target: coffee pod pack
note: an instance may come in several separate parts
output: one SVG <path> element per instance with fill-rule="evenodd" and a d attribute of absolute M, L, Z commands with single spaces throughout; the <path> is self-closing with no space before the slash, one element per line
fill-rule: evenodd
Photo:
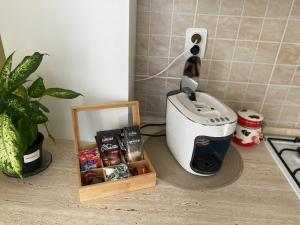
<path fill-rule="evenodd" d="M 104 169 L 106 176 L 107 181 L 112 181 L 120 179 L 127 178 L 131 175 L 129 171 L 128 167 L 126 163 L 122 163 L 118 165 L 113 167 L 114 168 L 104 168 Z"/>
<path fill-rule="evenodd" d="M 97 132 L 96 140 L 99 150 L 101 156 L 105 167 L 109 166 L 113 166 L 125 162 L 125 160 L 119 145 L 118 140 L 118 134 L 113 130 L 109 131 L 103 131 Z"/>
<path fill-rule="evenodd" d="M 89 169 L 99 168 L 103 167 L 103 165 L 101 157 L 100 157 L 98 149 L 96 147 L 93 147 L 89 148 L 84 148 L 80 150 L 78 155 L 80 164 L 80 170 L 82 171 L 91 170 Z"/>
<path fill-rule="evenodd" d="M 126 127 L 122 129 L 123 136 L 122 141 L 125 147 L 126 151 L 126 157 L 127 161 L 131 162 L 138 161 L 142 159 L 141 140 L 141 138 L 139 126 L 133 126 L 131 127 Z"/>

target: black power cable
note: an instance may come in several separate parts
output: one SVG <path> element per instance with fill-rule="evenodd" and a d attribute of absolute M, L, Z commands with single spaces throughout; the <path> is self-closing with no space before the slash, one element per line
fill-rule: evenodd
<path fill-rule="evenodd" d="M 142 129 L 146 127 L 157 126 L 163 126 L 167 124 L 165 123 L 161 123 L 157 124 L 146 124 L 141 126 L 140 129 Z"/>
<path fill-rule="evenodd" d="M 167 124 L 165 123 L 162 123 L 158 124 L 146 124 L 140 127 L 140 129 L 142 129 L 146 127 L 159 126 L 164 126 Z M 166 134 L 153 134 L 141 133 L 142 136 L 158 137 L 166 136 Z"/>
<path fill-rule="evenodd" d="M 165 135 L 167 134 L 156 134 L 158 135 L 153 134 L 149 134 L 141 133 L 142 136 L 157 137 L 167 136 Z"/>

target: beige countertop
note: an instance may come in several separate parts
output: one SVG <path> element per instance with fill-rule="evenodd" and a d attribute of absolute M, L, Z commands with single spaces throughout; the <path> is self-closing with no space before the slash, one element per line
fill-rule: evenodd
<path fill-rule="evenodd" d="M 300 202 L 268 152 L 263 143 L 253 148 L 244 148 L 238 147 L 244 161 L 244 170 L 240 178 L 233 184 L 223 188 L 209 191 L 199 191 L 181 190 L 159 180 L 156 187 L 80 204 L 78 199 L 76 170 L 75 165 L 72 142 L 60 140 L 55 145 L 47 141 L 43 149 L 53 152 L 54 162 L 45 172 L 30 178 L 20 179 L 9 178 L 0 174 L 0 224 L 94 224 L 116 224 L 170 224 L 225 225 L 300 225 Z"/>

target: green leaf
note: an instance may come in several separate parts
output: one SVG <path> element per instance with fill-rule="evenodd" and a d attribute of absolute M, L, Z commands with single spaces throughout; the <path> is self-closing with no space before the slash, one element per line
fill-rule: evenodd
<path fill-rule="evenodd" d="M 46 106 L 39 102 L 37 102 L 40 108 L 41 109 L 45 112 L 49 113 L 50 111 Z"/>
<path fill-rule="evenodd" d="M 21 97 L 26 101 L 30 100 L 29 99 L 26 87 L 22 85 L 21 86 L 17 87 L 19 88 L 13 93 Z"/>
<path fill-rule="evenodd" d="M 26 120 L 22 119 L 19 122 L 19 126 L 18 130 L 20 131 L 20 134 L 24 143 L 26 146 L 27 147 L 31 146 L 36 139 L 37 137 L 38 132 L 38 128 L 36 124 L 33 124 L 30 120 Z"/>
<path fill-rule="evenodd" d="M 52 134 L 50 132 L 46 123 L 44 123 L 45 128 L 48 134 L 48 136 L 55 144 L 56 142 L 54 136 L 52 136 Z"/>
<path fill-rule="evenodd" d="M 31 56 L 26 56 L 22 61 L 10 74 L 9 82 L 8 84 L 8 88 L 10 91 L 14 91 L 19 85 L 23 84 L 26 80 L 32 73 L 36 71 L 42 61 L 44 54 L 41 54 L 37 52 L 36 52 Z"/>
<path fill-rule="evenodd" d="M 28 89 L 28 93 L 30 97 L 37 98 L 38 98 L 42 97 L 44 93 L 46 88 L 45 88 L 43 80 L 44 79 L 40 77 L 34 81 Z"/>
<path fill-rule="evenodd" d="M 37 101 L 30 101 L 30 107 L 32 112 L 37 112 L 39 109 L 39 104 L 38 106 Z"/>
<path fill-rule="evenodd" d="M 11 71 L 12 63 L 12 59 L 14 52 L 6 59 L 6 60 L 4 64 L 0 73 L 0 86 L 1 92 L 2 90 L 7 88 L 7 80 Z"/>
<path fill-rule="evenodd" d="M 50 111 L 46 106 L 41 103 L 37 101 L 33 101 L 29 102 L 33 105 L 34 105 L 35 108 L 40 109 L 41 109 L 45 112 L 49 113 Z"/>
<path fill-rule="evenodd" d="M 5 111 L 14 116 L 24 118 L 29 118 L 30 116 L 30 108 L 28 103 L 21 97 L 17 95 L 13 94 L 9 94 L 5 96 L 6 100 L 5 109 Z"/>
<path fill-rule="evenodd" d="M 24 150 L 24 146 L 22 146 L 22 142 L 20 137 L 17 131 L 13 125 L 12 122 L 8 116 L 4 113 L 0 115 L 0 169 L 5 173 L 11 175 L 16 175 L 20 177 L 22 177 L 22 166 Z"/>
<path fill-rule="evenodd" d="M 83 94 L 81 94 L 71 90 L 59 88 L 48 88 L 44 93 L 44 95 L 52 96 L 53 97 L 65 99 L 72 99 L 77 97 L 79 96 Z"/>
<path fill-rule="evenodd" d="M 46 115 L 40 110 L 38 110 L 33 112 L 32 113 L 31 118 L 34 124 L 42 124 L 48 121 L 48 119 Z"/>
<path fill-rule="evenodd" d="M 3 96 L 0 96 L 0 114 L 1 114 L 4 108 L 4 104 L 5 104 Z"/>

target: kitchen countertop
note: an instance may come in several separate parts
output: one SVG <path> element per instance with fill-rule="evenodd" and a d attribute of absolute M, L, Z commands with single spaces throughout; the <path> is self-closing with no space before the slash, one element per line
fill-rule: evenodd
<path fill-rule="evenodd" d="M 234 183 L 223 188 L 207 191 L 197 191 L 183 190 L 172 186 L 158 179 L 156 187 L 88 202 L 80 203 L 78 198 L 76 166 L 73 150 L 73 143 L 69 141 L 58 140 L 56 145 L 46 141 L 44 148 L 53 153 L 54 160 L 49 169 L 38 175 L 21 180 L 0 175 L 0 224 L 94 224 L 119 224 L 166 224 L 233 225 L 300 225 L 300 202 L 274 161 L 263 143 L 253 148 L 244 148 L 235 146 L 240 152 L 244 161 L 244 170 L 240 178 Z"/>

